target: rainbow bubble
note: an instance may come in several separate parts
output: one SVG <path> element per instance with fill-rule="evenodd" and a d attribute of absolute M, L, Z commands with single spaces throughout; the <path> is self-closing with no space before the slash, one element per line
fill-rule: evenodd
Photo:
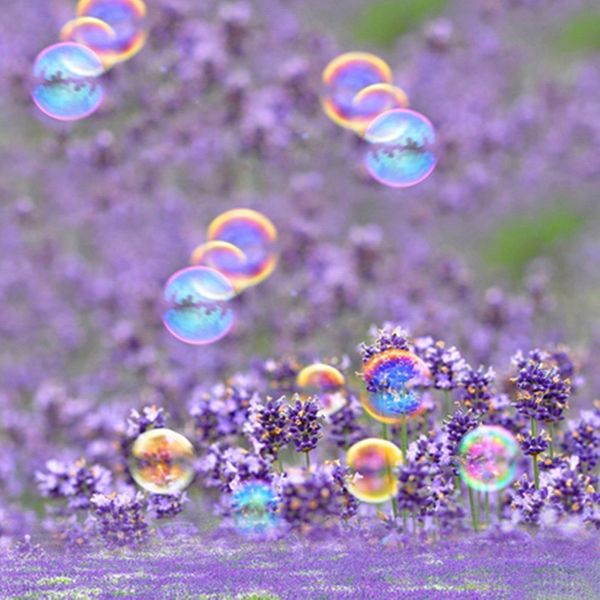
<path fill-rule="evenodd" d="M 194 465 L 195 457 L 194 448 L 188 439 L 177 432 L 163 428 L 149 430 L 139 435 L 134 442 L 131 449 L 129 460 L 129 469 L 132 477 L 139 486 L 150 492 L 158 494 L 176 494 L 187 488 L 193 480 L 195 472 Z"/>
<path fill-rule="evenodd" d="M 246 263 L 235 268 L 230 268 L 222 271 L 231 281 L 235 281 L 236 289 L 240 290 L 257 284 L 266 279 L 275 269 L 277 262 L 277 256 L 275 252 L 275 245 L 277 238 L 277 230 L 271 221 L 261 213 L 250 209 L 233 209 L 218 216 L 209 226 L 207 236 L 209 241 L 219 240 L 230 243 L 240 249 L 246 255 Z"/>
<path fill-rule="evenodd" d="M 322 79 L 325 89 L 322 99 L 322 106 L 325 113 L 333 122 L 342 127 L 355 131 L 363 131 L 365 118 L 364 107 L 353 102 L 358 92 L 369 86 L 380 83 L 392 83 L 392 73 L 390 67 L 380 58 L 370 53 L 356 52 L 349 52 L 341 55 L 332 60 L 325 68 L 322 75 Z"/>
<path fill-rule="evenodd" d="M 85 46 L 75 43 L 67 42 L 53 45 L 42 51 L 36 58 L 33 69 L 33 81 L 32 97 L 35 104 L 43 113 L 57 120 L 72 121 L 82 119 L 94 113 L 100 106 L 104 98 L 104 90 L 98 79 L 104 71 L 102 63 L 95 53 Z"/>
<path fill-rule="evenodd" d="M 76 13 L 78 17 L 91 17 L 102 21 L 108 24 L 114 32 L 115 36 L 111 44 L 101 54 L 107 65 L 111 66 L 118 62 L 126 61 L 139 52 L 144 45 L 147 37 L 143 22 L 147 12 L 145 4 L 142 0 L 79 0 Z"/>
<path fill-rule="evenodd" d="M 397 466 L 402 463 L 402 452 L 394 443 L 382 439 L 374 438 L 367 438 L 356 443 L 347 452 L 346 461 L 351 472 L 351 476 L 348 485 L 348 489 L 355 497 L 364 502 L 371 503 L 378 503 L 387 501 L 397 493 L 398 482 L 394 471 Z"/>
<path fill-rule="evenodd" d="M 175 273 L 167 282 L 164 289 L 164 299 L 168 306 L 163 315 L 163 322 L 168 331 L 178 339 L 189 344 L 202 345 L 213 343 L 228 334 L 232 328 L 235 320 L 234 313 L 227 303 L 235 295 L 235 291 L 229 280 L 216 270 L 206 267 L 189 267 Z"/>
<path fill-rule="evenodd" d="M 113 55 L 114 53 L 113 49 L 116 39 L 116 34 L 113 28 L 107 23 L 99 19 L 92 17 L 78 17 L 66 23 L 61 30 L 60 35 L 60 39 L 65 42 L 73 42 L 81 44 L 92 50 L 100 59 L 105 67 L 108 68 L 114 64 Z"/>
<path fill-rule="evenodd" d="M 507 487 L 513 480 L 516 474 L 519 447 L 516 439 L 510 432 L 499 426 L 485 426 L 480 426 L 468 433 L 462 438 L 459 448 L 459 473 L 462 480 L 470 487 L 478 491 L 496 491 Z"/>
<path fill-rule="evenodd" d="M 401 188 L 413 186 L 425 180 L 435 169 L 437 158 L 434 149 L 436 138 L 432 123 L 423 115 L 410 109 L 394 109 L 381 114 L 372 121 L 365 131 L 364 137 L 371 145 L 365 156 L 365 166 L 370 175 L 379 182 L 390 187 Z"/>
<path fill-rule="evenodd" d="M 232 283 L 237 292 L 243 290 L 245 286 L 245 282 L 247 278 L 243 273 L 247 263 L 247 258 L 244 252 L 239 248 L 231 243 L 219 240 L 213 240 L 202 244 L 196 247 L 192 253 L 190 260 L 192 265 L 198 265 L 207 266 L 219 271 Z"/>
<path fill-rule="evenodd" d="M 242 485 L 232 496 L 231 505 L 235 525 L 238 532 L 243 535 L 255 537 L 267 535 L 275 530 L 279 524 L 279 518 L 276 513 L 277 505 L 277 496 L 269 485 L 259 482 L 250 482 Z"/>
<path fill-rule="evenodd" d="M 304 367 L 298 374 L 296 380 L 296 384 L 301 391 L 309 395 L 317 395 L 322 407 L 322 413 L 327 416 L 332 415 L 346 405 L 347 399 L 342 389 L 345 384 L 345 378 L 343 374 L 333 366 L 321 363 L 317 363 Z"/>
<path fill-rule="evenodd" d="M 359 133 L 364 134 L 370 123 L 379 115 L 390 110 L 397 109 L 403 109 L 409 107 L 409 99 L 405 92 L 400 88 L 388 83 L 378 83 L 366 87 L 359 91 L 354 97 L 353 102 L 358 112 L 355 122 L 355 130 Z"/>

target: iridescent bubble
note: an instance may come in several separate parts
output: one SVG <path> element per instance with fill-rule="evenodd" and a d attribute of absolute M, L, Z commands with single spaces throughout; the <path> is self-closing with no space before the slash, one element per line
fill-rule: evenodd
<path fill-rule="evenodd" d="M 232 496 L 231 506 L 236 528 L 240 534 L 254 537 L 267 535 L 275 531 L 279 524 L 279 518 L 276 513 L 277 505 L 277 496 L 270 486 L 261 482 L 250 482 L 242 485 Z"/>
<path fill-rule="evenodd" d="M 347 399 L 342 389 L 345 384 L 345 378 L 343 374 L 333 366 L 321 363 L 316 363 L 303 368 L 297 375 L 296 384 L 301 391 L 308 395 L 316 395 L 322 405 L 322 413 L 327 416 L 330 416 L 346 405 Z"/>
<path fill-rule="evenodd" d="M 277 238 L 277 230 L 271 221 L 261 213 L 250 209 L 233 209 L 218 216 L 209 226 L 207 236 L 209 241 L 219 240 L 227 242 L 239 248 L 246 255 L 246 263 L 236 268 L 232 268 L 222 271 L 230 280 L 234 280 L 238 290 L 258 284 L 267 278 L 275 269 L 277 262 L 277 256 L 275 250 L 275 245 Z"/>
<path fill-rule="evenodd" d="M 43 113 L 57 120 L 72 121 L 84 118 L 95 112 L 100 106 L 104 97 L 104 90 L 99 80 L 100 75 L 105 71 L 99 58 L 88 48 L 80 44 L 68 42 L 56 44 L 45 49 L 36 58 L 33 69 L 33 82 L 32 97 L 35 104 Z"/>
<path fill-rule="evenodd" d="M 242 291 L 246 286 L 247 276 L 243 274 L 247 264 L 247 258 L 244 252 L 239 248 L 231 243 L 219 240 L 213 240 L 202 244 L 196 247 L 192 253 L 190 261 L 192 265 L 207 266 L 219 271 L 232 283 L 237 292 Z"/>
<path fill-rule="evenodd" d="M 61 30 L 60 35 L 61 41 L 79 43 L 91 49 L 100 59 L 105 67 L 107 68 L 114 64 L 113 56 L 114 52 L 113 47 L 116 40 L 116 34 L 113 28 L 105 22 L 99 19 L 92 17 L 78 17 L 66 23 Z"/>
<path fill-rule="evenodd" d="M 346 460 L 351 473 L 348 489 L 355 497 L 364 502 L 371 503 L 378 503 L 387 501 L 397 493 L 398 480 L 394 473 L 397 466 L 402 463 L 402 452 L 394 443 L 382 439 L 374 438 L 367 438 L 356 443 L 347 452 Z"/>
<path fill-rule="evenodd" d="M 228 302 L 235 294 L 235 290 L 227 278 L 214 269 L 206 267 L 190 267 L 174 273 L 164 287 L 164 299 L 168 307 L 163 314 L 163 321 L 168 331 L 178 339 L 189 344 L 203 345 L 212 343 L 224 337 L 232 329 L 235 320 L 234 313 Z"/>
<path fill-rule="evenodd" d="M 420 414 L 424 409 L 420 387 L 430 384 L 430 372 L 425 363 L 416 355 L 409 351 L 392 348 L 374 355 L 363 365 L 363 377 L 369 394 L 360 398 L 363 406 L 370 415 L 378 421 L 391 424 L 400 422 L 405 418 Z"/>
<path fill-rule="evenodd" d="M 462 480 L 469 486 L 478 491 L 496 491 L 507 487 L 513 480 L 516 473 L 519 448 L 517 441 L 510 432 L 499 426 L 480 426 L 463 436 L 459 448 L 459 473 Z"/>
<path fill-rule="evenodd" d="M 147 36 L 144 26 L 144 19 L 146 15 L 146 6 L 142 0 L 79 0 L 76 13 L 78 17 L 92 17 L 107 23 L 115 33 L 115 38 L 103 57 L 109 67 L 116 63 L 126 61 L 135 55 L 144 46 Z"/>
<path fill-rule="evenodd" d="M 353 121 L 354 125 L 354 130 L 358 133 L 363 135 L 371 122 L 378 116 L 385 112 L 395 109 L 403 109 L 409 107 L 409 99 L 405 92 L 400 88 L 388 83 L 378 83 L 366 87 L 359 91 L 353 99 L 353 103 L 356 107 L 357 113 L 356 117 Z"/>
<path fill-rule="evenodd" d="M 139 435 L 132 446 L 129 459 L 129 467 L 131 475 L 136 483 L 145 490 L 158 494 L 176 494 L 187 488 L 193 480 L 195 472 L 194 468 L 195 454 L 193 446 L 186 437 L 174 431 L 164 428 L 149 430 Z"/>
<path fill-rule="evenodd" d="M 406 109 L 394 109 L 381 114 L 373 120 L 365 131 L 364 139 L 371 144 L 365 156 L 365 165 L 368 172 L 374 179 L 387 186 L 399 188 L 409 187 L 420 183 L 432 173 L 437 163 L 437 157 L 434 150 L 436 138 L 432 123 L 423 115 L 415 111 Z"/>
<path fill-rule="evenodd" d="M 365 88 L 374 84 L 383 83 L 392 83 L 392 73 L 390 67 L 380 58 L 372 54 L 360 52 L 349 52 L 341 55 L 332 60 L 325 68 L 322 75 L 322 80 L 325 88 L 322 100 L 322 106 L 325 113 L 333 122 L 342 127 L 355 131 L 363 131 L 365 115 L 362 105 L 357 105 L 354 101 L 356 94 Z"/>

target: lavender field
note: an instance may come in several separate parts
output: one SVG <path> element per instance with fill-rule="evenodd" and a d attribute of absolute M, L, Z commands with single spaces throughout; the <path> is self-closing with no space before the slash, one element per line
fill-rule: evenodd
<path fill-rule="evenodd" d="M 594 0 L 50 0 L 41 2 L 4 1 L 0 50 L 0 311 L 0 599 L 140 598 L 145 599 L 445 598 L 600 599 L 600 69 L 600 5 Z"/>

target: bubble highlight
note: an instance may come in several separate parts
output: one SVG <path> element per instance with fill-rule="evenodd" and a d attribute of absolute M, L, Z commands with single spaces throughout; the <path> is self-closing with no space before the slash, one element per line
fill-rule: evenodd
<path fill-rule="evenodd" d="M 57 120 L 72 121 L 82 119 L 94 113 L 101 105 L 104 98 L 104 90 L 99 80 L 104 70 L 103 64 L 93 51 L 83 45 L 70 42 L 64 42 L 48 47 L 37 56 L 33 68 L 33 79 L 32 98 L 37 107 L 45 114 Z"/>
<path fill-rule="evenodd" d="M 208 266 L 222 273 L 233 285 L 237 292 L 244 289 L 247 277 L 244 274 L 244 270 L 247 264 L 247 258 L 244 252 L 239 248 L 231 243 L 219 240 L 213 240 L 202 244 L 196 247 L 192 253 L 190 260 L 192 265 Z"/>
<path fill-rule="evenodd" d="M 516 474 L 519 447 L 517 441 L 511 432 L 499 426 L 488 426 L 484 425 L 478 427 L 465 435 L 461 441 L 459 448 L 459 473 L 462 480 L 471 488 L 478 491 L 487 492 L 500 490 L 505 488 L 513 481 Z"/>
<path fill-rule="evenodd" d="M 274 491 L 267 484 L 259 482 L 250 482 L 242 485 L 232 496 L 231 504 L 234 521 L 236 529 L 241 535 L 255 537 L 266 536 L 276 530 L 279 524 L 279 518 L 276 513 L 277 505 L 277 497 Z"/>
<path fill-rule="evenodd" d="M 150 429 L 138 436 L 132 446 L 129 461 L 129 467 L 132 478 L 144 490 L 157 494 L 176 494 L 186 489 L 192 481 L 195 473 L 194 468 L 195 454 L 193 446 L 186 437 L 174 431 L 164 428 Z"/>
<path fill-rule="evenodd" d="M 409 104 L 409 99 L 405 92 L 400 88 L 388 83 L 379 83 L 365 87 L 356 94 L 353 100 L 357 113 L 354 123 L 356 132 L 363 135 L 370 124 L 374 119 L 383 113 L 395 109 L 401 109 L 408 108 Z"/>
<path fill-rule="evenodd" d="M 367 503 L 380 503 L 388 500 L 397 494 L 398 481 L 394 472 L 397 466 L 402 463 L 402 452 L 394 443 L 378 438 L 367 438 L 356 443 L 347 452 L 346 461 L 351 473 L 348 489 L 357 499 Z"/>
<path fill-rule="evenodd" d="M 364 138 L 371 145 L 366 154 L 364 160 L 366 169 L 373 179 L 389 187 L 398 188 L 410 187 L 422 182 L 433 172 L 437 163 L 437 157 L 434 151 L 436 139 L 434 127 L 427 117 L 415 111 L 407 109 L 396 109 L 385 112 L 374 119 L 365 131 Z"/>
<path fill-rule="evenodd" d="M 298 387 L 304 391 L 317 393 L 320 392 L 335 392 L 345 385 L 345 377 L 339 370 L 332 366 L 321 363 L 316 363 L 305 367 L 298 373 L 296 382 Z"/>

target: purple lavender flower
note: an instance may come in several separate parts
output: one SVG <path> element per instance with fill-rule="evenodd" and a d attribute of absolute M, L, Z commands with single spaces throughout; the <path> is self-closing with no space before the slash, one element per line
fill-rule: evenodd
<path fill-rule="evenodd" d="M 165 519 L 174 517 L 183 511 L 184 506 L 189 500 L 186 493 L 180 493 L 171 495 L 165 494 L 150 494 L 147 501 L 147 511 L 153 518 L 160 519 Z"/>
<path fill-rule="evenodd" d="M 290 423 L 287 407 L 284 403 L 285 396 L 277 399 L 268 398 L 264 404 L 256 400 L 252 402 L 247 422 L 244 427 L 244 432 L 251 440 L 256 451 L 272 460 L 276 460 L 280 451 L 290 440 Z"/>
<path fill-rule="evenodd" d="M 302 398 L 296 394 L 293 399 L 294 404 L 291 405 L 288 410 L 289 430 L 290 437 L 297 451 L 308 453 L 316 448 L 318 442 L 322 435 L 322 426 L 319 415 L 320 407 L 320 403 L 316 397 Z"/>
<path fill-rule="evenodd" d="M 415 339 L 415 352 L 424 360 L 428 367 L 433 381 L 433 388 L 443 390 L 452 390 L 458 387 L 463 376 L 463 372 L 467 369 L 467 364 L 456 347 L 446 348 L 445 343 L 441 340 L 434 342 L 433 338 L 429 337 L 424 337 Z"/>
<path fill-rule="evenodd" d="M 367 432 L 363 425 L 358 422 L 359 417 L 363 414 L 363 410 L 359 402 L 354 394 L 349 394 L 346 404 L 329 417 L 329 430 L 326 434 L 326 439 L 334 444 L 338 448 L 348 448 L 355 443 L 367 436 Z"/>
<path fill-rule="evenodd" d="M 492 387 L 495 377 L 495 371 L 491 368 L 486 369 L 481 365 L 476 371 L 469 366 L 464 369 L 460 377 L 461 402 L 468 410 L 472 410 L 475 414 L 480 415 L 490 411 L 493 392 Z"/>

